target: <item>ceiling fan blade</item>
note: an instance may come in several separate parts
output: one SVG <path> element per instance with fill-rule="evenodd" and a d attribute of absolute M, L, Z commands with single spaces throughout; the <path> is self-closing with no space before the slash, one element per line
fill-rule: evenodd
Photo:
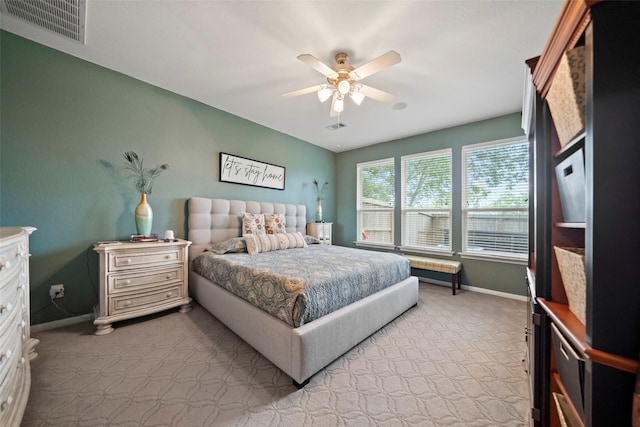
<path fill-rule="evenodd" d="M 394 103 L 396 96 L 389 93 L 366 85 L 361 85 L 359 91 L 365 96 L 380 102 L 387 103 Z"/>
<path fill-rule="evenodd" d="M 391 50 L 375 59 L 352 70 L 349 75 L 353 80 L 357 81 L 371 75 L 400 62 L 402 57 L 395 51 Z"/>
<path fill-rule="evenodd" d="M 289 98 L 298 96 L 310 93 L 316 92 L 323 88 L 324 85 L 320 84 L 322 85 L 317 85 L 297 90 L 285 93 L 282 96 L 285 98 Z"/>
<path fill-rule="evenodd" d="M 322 74 L 331 79 L 335 79 L 339 76 L 333 69 L 313 56 L 309 54 L 301 54 L 296 58 L 310 66 Z"/>

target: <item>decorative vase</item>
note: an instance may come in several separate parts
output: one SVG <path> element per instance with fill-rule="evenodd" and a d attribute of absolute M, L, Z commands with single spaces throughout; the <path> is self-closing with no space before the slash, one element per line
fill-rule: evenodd
<path fill-rule="evenodd" d="M 135 219 L 137 231 L 138 234 L 147 236 L 151 234 L 152 223 L 153 219 L 153 213 L 151 208 L 147 201 L 146 193 L 142 193 L 141 201 L 137 206 L 135 210 Z"/>
<path fill-rule="evenodd" d="M 319 198 L 317 199 L 316 216 L 316 222 L 322 222 L 322 213 L 321 198 Z"/>

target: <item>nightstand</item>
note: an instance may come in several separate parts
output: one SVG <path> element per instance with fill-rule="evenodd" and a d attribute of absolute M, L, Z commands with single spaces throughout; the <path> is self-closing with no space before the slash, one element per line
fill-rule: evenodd
<path fill-rule="evenodd" d="M 99 255 L 100 272 L 99 303 L 94 309 L 96 335 L 103 335 L 114 331 L 111 323 L 142 316 L 181 306 L 180 312 L 189 312 L 191 300 L 188 295 L 188 248 L 192 242 L 178 239 L 170 242 L 159 242 L 137 243 L 122 242 L 98 243 L 94 245 L 94 249 Z"/>
<path fill-rule="evenodd" d="M 315 222 L 307 224 L 307 234 L 311 236 L 315 237 L 320 240 L 322 244 L 332 245 L 332 223 L 328 222 L 323 222 L 321 223 Z"/>

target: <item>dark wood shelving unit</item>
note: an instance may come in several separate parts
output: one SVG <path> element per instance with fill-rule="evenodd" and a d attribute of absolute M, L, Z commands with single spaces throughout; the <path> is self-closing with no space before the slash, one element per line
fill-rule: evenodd
<path fill-rule="evenodd" d="M 552 393 L 562 394 L 573 414 L 587 427 L 607 425 L 631 425 L 633 395 L 636 376 L 640 370 L 640 296 L 636 264 L 640 258 L 640 200 L 637 196 L 640 185 L 640 62 L 633 54 L 640 46 L 640 32 L 635 28 L 640 11 L 640 2 L 567 0 L 540 57 L 527 61 L 535 89 L 532 124 L 529 136 L 532 158 L 530 195 L 534 203 L 530 203 L 530 259 L 527 271 L 531 318 L 527 326 L 528 371 L 530 379 L 533 426 L 560 426 L 560 419 Z M 566 52 L 582 45 L 585 53 L 584 130 L 562 147 L 547 98 L 560 62 Z M 558 179 L 555 168 L 579 150 L 583 150 L 584 164 L 585 222 L 564 221 Z M 584 259 L 586 316 L 584 323 L 571 311 L 554 247 L 584 248 Z M 575 353 L 576 378 L 567 368 L 566 360 L 558 361 L 553 340 L 565 342 Z"/>
<path fill-rule="evenodd" d="M 620 356 L 592 348 L 586 341 L 586 330 L 585 326 L 571 311 L 568 305 L 564 304 L 547 301 L 543 298 L 538 299 L 540 304 L 551 319 L 561 330 L 574 346 L 591 361 L 623 371 L 633 374 L 638 373 L 640 368 L 640 361 Z"/>

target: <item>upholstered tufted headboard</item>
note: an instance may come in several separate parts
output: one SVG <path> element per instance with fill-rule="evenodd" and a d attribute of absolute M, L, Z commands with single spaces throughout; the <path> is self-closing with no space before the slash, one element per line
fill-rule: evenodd
<path fill-rule="evenodd" d="M 194 258 L 212 243 L 235 237 L 240 237 L 242 233 L 242 221 L 241 216 L 242 212 L 257 213 L 269 213 L 284 214 L 287 232 L 300 232 L 306 235 L 306 205 L 300 205 L 219 199 L 212 199 L 195 197 L 188 200 L 188 238 L 192 243 L 190 250 L 190 259 Z"/>

